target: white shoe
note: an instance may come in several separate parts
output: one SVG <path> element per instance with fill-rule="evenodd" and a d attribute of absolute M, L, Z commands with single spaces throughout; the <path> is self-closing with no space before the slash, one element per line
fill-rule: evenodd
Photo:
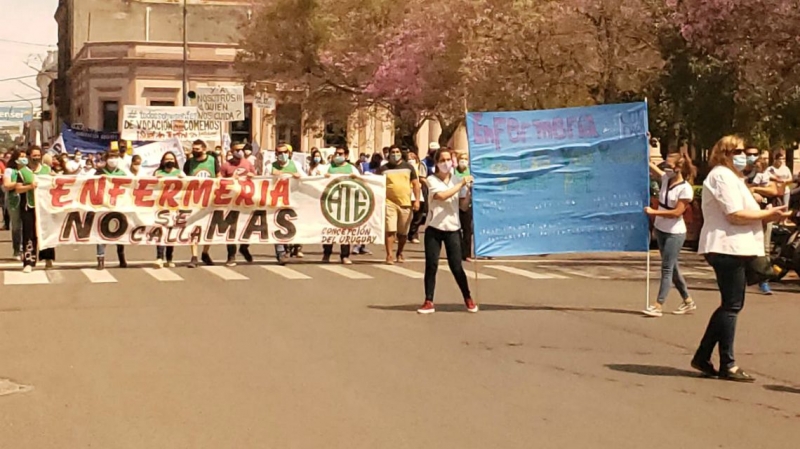
<path fill-rule="evenodd" d="M 654 306 L 651 306 L 646 309 L 642 312 L 647 316 L 652 317 L 663 317 L 663 310 Z"/>
<path fill-rule="evenodd" d="M 29 265 L 23 268 L 23 273 L 31 273 L 33 271 L 33 267 Z"/>
<path fill-rule="evenodd" d="M 45 268 L 48 270 L 52 269 L 54 266 L 53 261 L 51 260 L 46 260 L 45 263 Z"/>
<path fill-rule="evenodd" d="M 177 265 L 173 262 L 167 262 L 166 265 L 168 268 L 175 268 L 176 266 Z"/>
<path fill-rule="evenodd" d="M 155 268 L 160 269 L 164 267 L 164 261 L 161 259 L 157 259 L 155 263 Z"/>
<path fill-rule="evenodd" d="M 697 309 L 697 304 L 693 301 L 687 301 L 689 302 L 684 301 L 679 308 L 672 312 L 675 315 L 683 315 L 693 311 Z"/>

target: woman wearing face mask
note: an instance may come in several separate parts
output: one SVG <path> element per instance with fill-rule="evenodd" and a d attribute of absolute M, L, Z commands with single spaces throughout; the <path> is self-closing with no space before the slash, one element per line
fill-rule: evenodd
<path fill-rule="evenodd" d="M 39 259 L 45 260 L 46 268 L 52 268 L 55 257 L 55 252 L 53 248 L 39 251 L 36 227 L 36 216 L 35 209 L 36 205 L 34 191 L 37 186 L 36 176 L 41 175 L 51 175 L 50 168 L 42 164 L 42 152 L 41 148 L 34 146 L 26 153 L 29 157 L 26 164 L 21 164 L 16 177 L 16 190 L 20 197 L 20 212 L 22 224 L 23 256 L 23 271 L 30 274 Z M 26 162 L 23 158 L 22 162 Z"/>
<path fill-rule="evenodd" d="M 280 144 L 275 151 L 275 161 L 270 166 L 269 174 L 273 176 L 290 176 L 296 179 L 302 178 L 300 172 L 294 161 L 290 157 L 290 146 L 286 144 Z M 287 263 L 291 245 L 278 244 L 276 246 L 276 257 L 279 264 L 284 265 Z M 298 252 L 298 257 L 303 257 L 302 252 Z"/>
<path fill-rule="evenodd" d="M 679 255 L 685 241 L 687 229 L 683 216 L 693 199 L 692 183 L 695 171 L 690 159 L 676 151 L 668 154 L 666 160 L 659 166 L 654 163 L 650 163 L 650 170 L 656 176 L 661 178 L 658 209 L 645 208 L 645 212 L 650 216 L 655 217 L 655 234 L 662 260 L 661 269 L 661 281 L 656 304 L 645 310 L 644 315 L 660 318 L 663 314 L 663 307 L 673 283 L 683 299 L 683 303 L 672 313 L 676 315 L 683 315 L 696 310 L 697 306 L 690 296 L 686 282 L 679 269 Z"/>
<path fill-rule="evenodd" d="M 421 314 L 435 313 L 433 299 L 442 244 L 444 244 L 449 267 L 461 291 L 467 311 L 474 313 L 478 311 L 478 307 L 471 298 L 467 277 L 462 266 L 462 255 L 460 247 L 459 194 L 462 188 L 472 183 L 472 177 L 468 175 L 460 178 L 453 176 L 451 153 L 448 149 L 438 149 L 433 157 L 436 163 L 435 174 L 429 176 L 429 214 L 427 219 L 425 237 L 425 274 L 424 278 L 425 292 L 425 300 L 423 305 L 416 311 Z"/>
<path fill-rule="evenodd" d="M 112 149 L 106 154 L 104 167 L 98 169 L 95 174 L 96 176 L 119 177 L 124 177 L 129 175 L 120 168 L 120 152 L 112 146 Z M 105 270 L 105 244 L 99 244 L 97 247 L 97 270 Z M 127 268 L 127 263 L 125 257 L 125 247 L 122 245 L 117 245 L 117 254 L 120 268 Z"/>
<path fill-rule="evenodd" d="M 20 213 L 20 196 L 16 190 L 18 175 L 18 170 L 28 164 L 27 155 L 19 150 L 16 150 L 12 152 L 3 175 L 3 188 L 6 193 L 5 198 L 5 205 L 9 214 L 13 256 L 16 260 L 21 258 L 22 242 L 22 222 Z"/>
<path fill-rule="evenodd" d="M 327 172 L 321 152 L 317 149 L 313 148 L 309 157 L 309 176 L 322 176 Z"/>
<path fill-rule="evenodd" d="M 747 165 L 743 140 L 735 136 L 723 137 L 713 148 L 709 160 L 710 171 L 703 185 L 702 202 L 704 222 L 700 237 L 698 253 L 704 255 L 715 272 L 721 295 L 721 305 L 712 315 L 705 333 L 691 363 L 692 367 L 710 376 L 717 376 L 721 379 L 743 382 L 754 382 L 753 378 L 736 365 L 733 350 L 737 318 L 744 305 L 747 279 L 746 268 L 755 257 L 765 256 L 763 223 L 776 221 L 788 216 L 785 206 L 762 210 L 743 181 L 743 172 Z M 712 352 L 718 344 L 720 355 L 720 370 L 716 370 L 711 360 Z"/>
<path fill-rule="evenodd" d="M 471 187 L 465 186 L 459 193 L 460 205 L 459 216 L 461 224 L 461 239 L 462 261 L 471 262 L 472 252 L 473 229 Z M 468 155 L 465 151 L 457 155 L 457 163 L 453 175 L 459 180 L 467 176 L 472 176 L 469 167 Z"/>
<path fill-rule="evenodd" d="M 413 151 L 408 151 L 408 162 L 417 172 L 420 181 L 422 194 L 420 198 L 420 206 L 419 210 L 415 211 L 412 217 L 411 226 L 409 230 L 409 242 L 415 244 L 420 243 L 419 236 L 419 230 L 427 214 L 427 204 L 425 200 L 428 192 L 427 181 L 428 172 L 425 164 L 420 162 L 418 155 Z M 412 200 L 415 199 L 412 192 Z"/>
<path fill-rule="evenodd" d="M 178 167 L 176 157 L 173 152 L 168 152 L 163 155 L 158 169 L 154 172 L 154 176 L 158 178 L 182 178 L 186 176 Z M 175 267 L 173 260 L 174 250 L 174 246 L 157 246 L 157 259 L 155 265 L 156 268 L 163 268 L 166 260 L 166 267 L 171 268 Z"/>
<path fill-rule="evenodd" d="M 138 154 L 132 156 L 130 162 L 130 170 L 132 177 L 136 177 L 140 176 L 140 171 L 142 163 L 142 157 Z"/>

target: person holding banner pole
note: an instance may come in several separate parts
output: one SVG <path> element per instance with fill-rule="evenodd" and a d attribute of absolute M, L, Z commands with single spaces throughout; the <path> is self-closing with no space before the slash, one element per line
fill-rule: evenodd
<path fill-rule="evenodd" d="M 95 176 L 120 177 L 124 177 L 129 175 L 120 168 L 121 160 L 117 142 L 112 142 L 111 147 L 105 158 L 106 159 L 103 168 L 98 169 Z M 97 270 L 105 270 L 105 254 L 106 244 L 97 244 Z M 117 254 L 120 268 L 127 268 L 128 265 L 125 256 L 125 245 L 116 245 Z"/>
<path fill-rule="evenodd" d="M 458 198 L 461 189 L 470 185 L 474 179 L 469 175 L 457 178 L 453 174 L 453 167 L 450 150 L 438 149 L 434 157 L 436 162 L 435 174 L 428 176 L 429 196 L 429 213 L 426 221 L 425 242 L 425 273 L 424 278 L 425 300 L 422 306 L 416 311 L 420 314 L 430 314 L 435 312 L 434 301 L 435 284 L 442 244 L 444 244 L 449 268 L 461 291 L 467 311 L 473 313 L 478 312 L 478 307 L 471 298 L 467 277 L 462 265 L 462 255 L 460 245 L 460 236 L 459 203 L 466 200 Z"/>
<path fill-rule="evenodd" d="M 186 159 L 183 169 L 185 176 L 204 178 L 215 178 L 219 177 L 220 169 L 219 159 L 208 154 L 206 143 L 202 140 L 197 139 L 192 144 L 191 157 Z M 193 243 L 190 247 L 191 251 L 191 259 L 187 268 L 196 268 L 198 264 L 198 245 Z M 210 245 L 204 245 L 201 257 L 203 263 L 208 266 L 214 265 L 209 253 Z"/>
<path fill-rule="evenodd" d="M 46 268 L 52 268 L 55 257 L 55 250 L 51 248 L 39 251 L 36 224 L 35 196 L 33 191 L 37 188 L 36 175 L 50 175 L 50 168 L 41 164 L 42 156 L 42 149 L 34 145 L 28 152 L 29 162 L 21 165 L 17 173 L 16 182 L 16 191 L 20 196 L 20 213 L 22 224 L 23 262 L 23 269 L 24 273 L 30 273 L 36 265 L 37 261 L 41 259 L 46 261 Z"/>
<path fill-rule="evenodd" d="M 173 177 L 182 178 L 186 176 L 178 167 L 177 160 L 175 154 L 171 152 L 166 152 L 163 155 L 158 168 L 153 175 L 158 178 L 166 178 Z M 171 268 L 176 267 L 173 261 L 174 253 L 174 246 L 170 245 L 171 246 L 157 246 L 157 253 L 156 268 L 163 268 L 166 260 L 166 267 Z"/>
<path fill-rule="evenodd" d="M 709 376 L 717 376 L 721 379 L 742 382 L 753 382 L 754 378 L 737 366 L 734 356 L 734 342 L 738 315 L 744 306 L 747 281 L 746 271 L 751 270 L 751 263 L 758 258 L 765 256 L 763 223 L 778 221 L 787 217 L 786 206 L 762 210 L 745 184 L 742 171 L 747 167 L 744 142 L 740 137 L 726 136 L 719 140 L 713 148 L 709 158 L 710 171 L 703 185 L 702 202 L 704 221 L 699 241 L 699 254 L 703 254 L 715 272 L 721 296 L 721 305 L 712 315 L 700 344 L 691 362 L 691 366 Z M 714 367 L 711 358 L 714 348 L 719 345 L 720 363 L 719 372 Z"/>
<path fill-rule="evenodd" d="M 691 183 L 694 178 L 695 170 L 689 158 L 676 151 L 670 153 L 662 164 L 650 163 L 650 171 L 661 179 L 658 210 L 647 206 L 644 211 L 650 216 L 655 217 L 655 234 L 662 260 L 661 269 L 661 281 L 656 304 L 649 307 L 642 313 L 651 317 L 662 317 L 663 307 L 673 282 L 684 302 L 672 314 L 683 315 L 696 310 L 696 303 L 691 299 L 686 282 L 680 271 L 678 261 L 681 249 L 685 241 L 687 229 L 683 214 L 693 199 L 694 193 Z"/>
<path fill-rule="evenodd" d="M 468 262 L 472 262 L 472 243 L 474 231 L 473 225 L 471 189 L 469 186 L 462 188 L 459 194 L 460 204 L 459 216 L 461 225 L 461 240 L 462 260 Z M 467 176 L 471 176 L 469 165 L 469 155 L 465 151 L 458 154 L 455 170 L 453 174 L 458 180 Z"/>
<path fill-rule="evenodd" d="M 334 175 L 350 175 L 350 177 L 357 178 L 359 174 L 358 168 L 348 162 L 349 151 L 347 148 L 337 147 L 335 151 L 334 156 L 325 176 L 327 179 Z M 349 265 L 353 263 L 350 259 L 351 248 L 350 244 L 346 244 L 340 245 L 340 259 L 342 264 Z M 323 244 L 323 263 L 329 263 L 333 250 L 333 244 Z"/>
<path fill-rule="evenodd" d="M 270 167 L 270 175 L 277 176 L 291 176 L 296 179 L 301 178 L 301 174 L 293 160 L 290 157 L 290 146 L 286 144 L 280 144 L 275 151 L 275 160 Z M 287 264 L 290 249 L 290 245 L 280 244 L 275 245 L 277 262 L 281 265 Z"/>
<path fill-rule="evenodd" d="M 251 163 L 245 158 L 244 149 L 246 144 L 238 143 L 233 145 L 231 150 L 232 158 L 221 167 L 220 173 L 222 178 L 234 178 L 251 177 L 255 175 L 255 169 Z M 227 260 L 226 265 L 231 267 L 236 265 L 236 244 L 227 244 Z M 240 244 L 239 251 L 248 263 L 253 263 L 253 258 L 249 250 L 249 244 Z"/>

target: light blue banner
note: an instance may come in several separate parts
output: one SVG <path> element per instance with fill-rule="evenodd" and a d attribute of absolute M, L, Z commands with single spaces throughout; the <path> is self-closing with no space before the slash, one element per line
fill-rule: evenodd
<path fill-rule="evenodd" d="M 648 123 L 646 102 L 592 107 L 541 111 L 469 113 L 467 119 L 472 173 L 475 177 L 473 201 L 476 255 L 490 257 L 587 252 L 647 251 L 649 247 L 649 222 L 643 210 L 649 204 L 649 170 Z"/>
<path fill-rule="evenodd" d="M 11 106 L 7 106 L 3 107 L 0 107 L 0 122 L 6 121 L 11 122 L 27 122 L 32 120 L 31 110 L 29 107 Z"/>

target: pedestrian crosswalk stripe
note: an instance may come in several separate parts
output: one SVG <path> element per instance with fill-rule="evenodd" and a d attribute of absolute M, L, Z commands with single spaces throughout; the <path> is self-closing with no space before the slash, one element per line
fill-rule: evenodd
<path fill-rule="evenodd" d="M 47 275 L 44 271 L 34 271 L 30 273 L 24 273 L 21 271 L 6 271 L 4 274 L 4 285 L 32 285 L 49 284 L 50 281 Z"/>
<path fill-rule="evenodd" d="M 599 275 L 591 273 L 586 273 L 578 271 L 567 269 L 562 268 L 558 268 L 558 270 L 570 275 L 587 278 L 602 280 L 609 280 L 612 278 L 605 276 Z M 627 272 L 631 270 L 626 269 Z"/>
<path fill-rule="evenodd" d="M 247 277 L 235 271 L 225 267 L 217 266 L 204 266 L 201 268 L 217 276 L 226 281 L 239 280 L 248 280 Z"/>
<path fill-rule="evenodd" d="M 519 269 L 518 268 L 500 265 L 486 265 L 487 268 L 495 269 L 500 271 L 525 277 L 532 279 L 540 280 L 551 279 L 569 279 L 565 276 L 563 276 L 556 274 L 540 274 L 535 272 Z"/>
<path fill-rule="evenodd" d="M 153 268 L 142 268 L 145 272 L 157 280 L 166 282 L 183 281 L 184 279 L 180 276 L 174 272 L 166 268 L 155 269 Z"/>
<path fill-rule="evenodd" d="M 492 276 L 484 274 L 479 272 L 477 276 L 478 280 L 495 280 L 496 278 Z M 464 269 L 465 272 L 469 279 L 475 279 L 476 275 L 475 271 Z M 448 266 L 446 266 L 442 268 L 446 269 L 444 270 L 450 271 Z"/>
<path fill-rule="evenodd" d="M 416 279 L 420 279 L 424 278 L 424 274 L 411 270 L 393 265 L 375 265 L 375 267 L 397 274 L 411 278 Z"/>
<path fill-rule="evenodd" d="M 286 267 L 281 266 L 263 265 L 262 268 L 274 274 L 276 274 L 287 279 L 296 280 L 307 280 L 312 278 L 300 272 Z"/>
<path fill-rule="evenodd" d="M 358 280 L 371 279 L 373 277 L 341 266 L 335 265 L 321 265 L 320 268 L 340 275 L 350 279 Z"/>
<path fill-rule="evenodd" d="M 81 269 L 81 271 L 88 279 L 92 283 L 116 283 L 117 279 L 109 272 L 105 270 L 89 269 Z"/>

